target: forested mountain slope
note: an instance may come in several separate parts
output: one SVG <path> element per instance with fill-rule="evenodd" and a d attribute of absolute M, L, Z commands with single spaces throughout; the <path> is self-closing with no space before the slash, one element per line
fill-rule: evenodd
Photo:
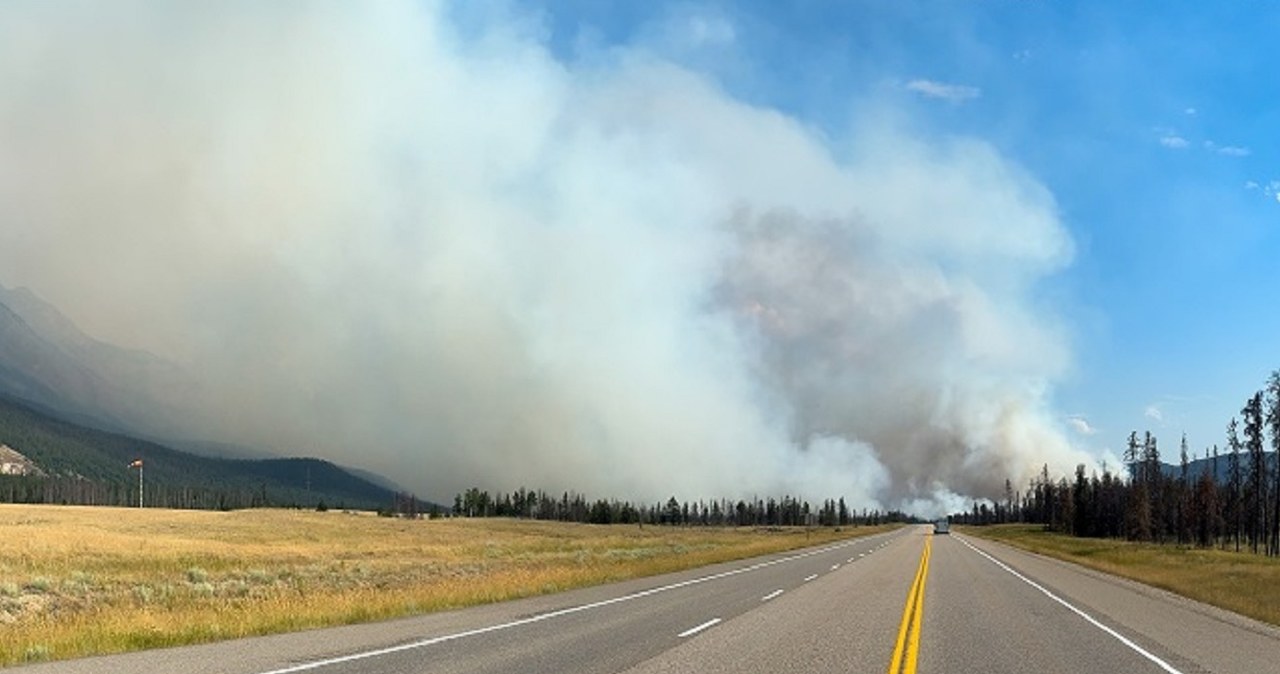
<path fill-rule="evenodd" d="M 204 508 L 266 506 L 289 506 L 314 507 L 323 500 L 328 506 L 373 509 L 390 507 L 395 501 L 394 491 L 355 475 L 328 461 L 306 458 L 234 460 L 198 456 L 122 434 L 103 431 L 57 419 L 9 397 L 0 397 L 0 442 L 25 455 L 48 476 L 44 477 L 0 476 L 0 501 L 24 501 L 120 505 L 136 503 L 137 472 L 129 464 L 142 459 L 148 503 L 159 506 Z"/>

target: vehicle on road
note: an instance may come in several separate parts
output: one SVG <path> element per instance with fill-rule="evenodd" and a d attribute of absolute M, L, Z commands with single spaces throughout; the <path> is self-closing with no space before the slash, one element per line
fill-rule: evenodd
<path fill-rule="evenodd" d="M 949 521 L 944 518 L 943 519 L 939 519 L 934 522 L 934 534 L 949 534 Z"/>

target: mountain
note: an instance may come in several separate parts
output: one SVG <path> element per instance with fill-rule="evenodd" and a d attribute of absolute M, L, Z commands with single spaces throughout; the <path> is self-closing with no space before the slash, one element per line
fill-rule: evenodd
<path fill-rule="evenodd" d="M 197 440 L 173 440 L 162 443 L 175 449 L 194 455 L 213 458 L 228 459 L 253 460 L 280 458 L 277 454 L 255 448 L 247 447 L 237 444 Z"/>
<path fill-rule="evenodd" d="M 397 500 L 395 492 L 327 461 L 310 458 L 235 460 L 199 456 L 126 435 L 95 429 L 48 416 L 14 399 L 0 396 L 0 443 L 25 456 L 47 477 L 39 479 L 0 476 L 0 500 L 116 504 L 132 503 L 137 474 L 129 466 L 135 459 L 142 459 L 149 504 L 172 507 L 238 507 L 267 505 L 313 507 L 321 501 L 333 507 L 372 509 L 388 508 Z M 18 498 L 12 494 L 30 494 L 35 487 L 46 489 L 43 498 Z"/>
<path fill-rule="evenodd" d="M 279 458 L 259 449 L 192 438 L 191 430 L 181 425 L 184 409 L 196 409 L 204 395 L 198 382 L 177 365 L 144 351 L 121 348 L 90 337 L 52 305 L 25 288 L 0 288 L 0 440 L 28 457 L 55 478 L 78 475 L 109 486 L 129 476 L 122 468 L 142 453 L 147 455 L 146 472 L 167 483 L 239 490 L 268 488 L 269 494 L 301 503 L 322 492 L 329 502 L 385 506 L 400 489 L 387 478 L 314 459 Z"/>
<path fill-rule="evenodd" d="M 94 406 L 88 403 L 102 396 L 107 387 L 106 383 L 88 368 L 70 361 L 53 345 L 42 338 L 16 313 L 0 301 L 0 392 L 64 414 L 70 417 L 92 419 L 107 425 L 119 424 L 111 418 L 94 418 Z"/>
<path fill-rule="evenodd" d="M 119 348 L 91 338 L 55 308 L 25 288 L 9 289 L 0 286 L 0 394 L 23 400 L 57 416 L 101 428 L 139 433 L 154 437 L 181 437 L 185 432 L 177 423 L 181 405 L 192 402 L 198 392 L 198 384 L 177 366 L 147 352 Z"/>
<path fill-rule="evenodd" d="M 1220 454 L 1216 463 L 1216 473 L 1214 472 L 1215 464 L 1213 458 L 1202 458 L 1188 461 L 1188 479 L 1193 482 L 1200 479 L 1203 474 L 1209 473 L 1214 475 L 1218 483 L 1227 484 L 1230 480 L 1230 459 L 1228 454 Z M 1178 479 L 1181 474 L 1181 468 L 1179 464 L 1172 464 L 1161 462 L 1161 469 L 1164 476 L 1170 479 Z M 1264 460 L 1268 474 L 1274 474 L 1279 458 L 1276 452 L 1264 452 Z M 1247 480 L 1250 458 L 1246 452 L 1241 452 L 1239 459 L 1242 478 Z"/>

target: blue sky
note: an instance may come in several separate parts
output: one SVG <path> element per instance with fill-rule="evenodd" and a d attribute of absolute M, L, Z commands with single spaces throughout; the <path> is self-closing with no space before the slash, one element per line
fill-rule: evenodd
<path fill-rule="evenodd" d="M 1095 433 L 1076 440 L 1097 450 L 1117 449 L 1130 430 L 1152 429 L 1171 453 L 1184 430 L 1195 452 L 1222 440 L 1226 421 L 1280 362 L 1280 316 L 1274 300 L 1280 290 L 1280 203 L 1277 199 L 1280 97 L 1274 78 L 1280 10 L 1265 3 L 1086 3 L 1002 2 L 609 3 L 549 2 L 544 26 L 554 53 L 567 62 L 591 60 L 613 47 L 640 44 L 709 77 L 738 99 L 795 116 L 839 144 L 852 115 L 885 101 L 910 111 L 916 133 L 924 137 L 972 136 L 991 143 L 1050 189 L 1077 247 L 1071 266 L 1042 283 L 1039 292 L 1069 324 L 1074 366 L 1056 388 L 1057 409 L 1084 419 Z"/>

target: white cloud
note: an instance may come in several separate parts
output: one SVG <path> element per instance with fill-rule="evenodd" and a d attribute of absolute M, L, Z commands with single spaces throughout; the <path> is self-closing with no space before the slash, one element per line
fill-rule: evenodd
<path fill-rule="evenodd" d="M 1164 420 L 1164 415 L 1162 410 L 1158 404 L 1153 403 L 1148 405 L 1144 410 L 1144 416 L 1157 422 L 1162 423 Z"/>
<path fill-rule="evenodd" d="M 1184 149 L 1189 146 L 1189 142 L 1184 138 L 1178 135 L 1171 134 L 1162 136 L 1159 140 L 1159 142 L 1162 146 L 1173 149 Z"/>
<path fill-rule="evenodd" d="M 1083 415 L 1075 415 L 1067 418 L 1068 425 L 1078 434 L 1084 436 L 1094 436 L 1098 431 L 1088 421 Z"/>
<path fill-rule="evenodd" d="M 669 58 L 694 59 L 711 54 L 720 54 L 737 42 L 737 28 L 730 17 L 711 8 L 688 5 L 680 5 L 670 9 L 663 18 L 644 28 L 637 39 L 648 47 Z"/>
<path fill-rule="evenodd" d="M 733 43 L 736 37 L 735 27 L 723 17 L 695 16 L 689 19 L 687 26 L 687 35 L 693 45 L 702 46 L 708 45 L 723 46 Z"/>
<path fill-rule="evenodd" d="M 1256 181 L 1250 180 L 1245 183 L 1245 189 L 1251 191 L 1257 191 L 1264 195 L 1267 199 L 1274 199 L 1280 203 L 1280 180 L 1274 180 L 1270 181 L 1265 185 L 1261 185 Z"/>
<path fill-rule="evenodd" d="M 1203 142 L 1203 146 L 1207 151 L 1226 156 L 1241 157 L 1251 155 L 1251 150 L 1245 147 L 1228 145 L 1226 146 L 1219 145 L 1210 139 Z"/>
<path fill-rule="evenodd" d="M 945 100 L 951 103 L 960 103 L 980 97 L 981 93 L 980 89 L 972 86 L 946 83 L 923 79 L 916 79 L 906 84 L 905 88 L 929 98 Z"/>

